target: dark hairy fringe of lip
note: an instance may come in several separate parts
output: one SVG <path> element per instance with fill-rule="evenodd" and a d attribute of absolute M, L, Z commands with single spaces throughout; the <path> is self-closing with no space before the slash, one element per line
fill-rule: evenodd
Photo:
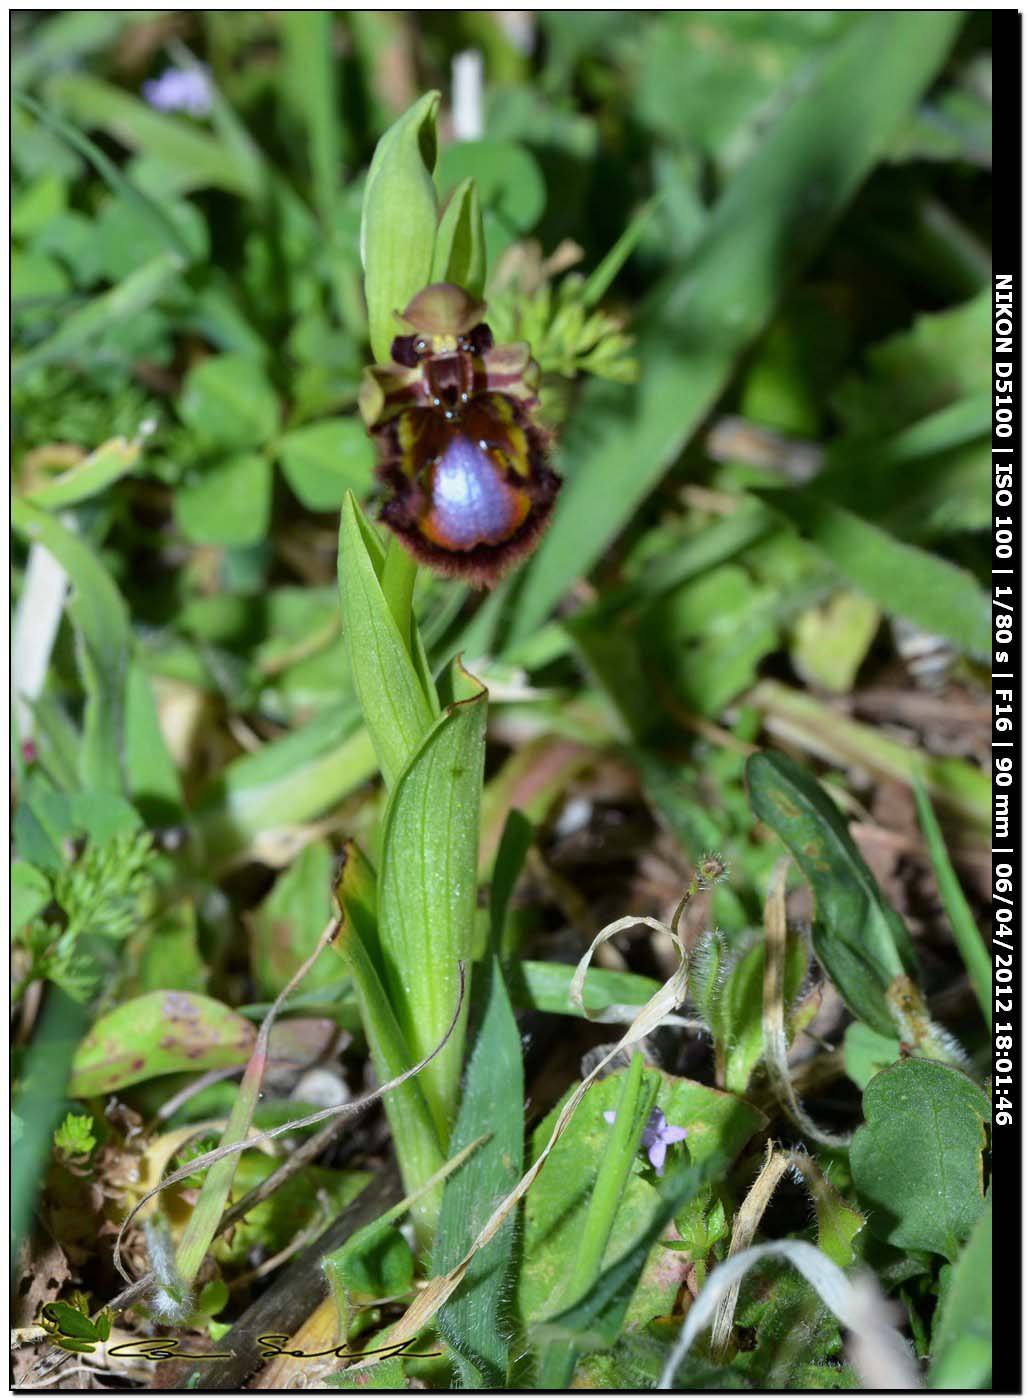
<path fill-rule="evenodd" d="M 492 588 L 516 562 L 530 552 L 548 523 L 563 480 L 545 464 L 550 437 L 544 429 L 530 422 L 523 406 L 514 401 L 515 421 L 527 434 L 530 475 L 523 478 L 508 468 L 506 477 L 510 485 L 525 493 L 531 503 L 527 517 L 507 539 L 497 544 L 479 544 L 467 549 L 450 549 L 428 540 L 419 528 L 419 518 L 428 504 L 423 487 L 404 472 L 396 422 L 387 422 L 374 433 L 380 454 L 375 474 L 390 493 L 379 515 L 417 560 L 437 572 L 483 588 Z"/>
<path fill-rule="evenodd" d="M 477 545 L 467 550 L 451 551 L 436 545 L 425 537 L 416 526 L 400 524 L 390 518 L 390 507 L 398 506 L 399 502 L 386 502 L 380 516 L 416 559 L 444 576 L 456 578 L 480 588 L 492 588 L 516 562 L 530 552 L 550 521 L 556 490 L 546 504 L 533 504 L 527 517 L 513 534 L 499 545 Z M 549 472 L 559 489 L 559 479 Z"/>

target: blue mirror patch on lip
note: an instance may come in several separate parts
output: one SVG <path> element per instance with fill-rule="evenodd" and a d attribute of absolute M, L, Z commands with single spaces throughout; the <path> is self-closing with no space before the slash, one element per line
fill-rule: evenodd
<path fill-rule="evenodd" d="M 518 522 L 516 497 L 503 480 L 498 465 L 487 451 L 461 434 L 456 434 L 432 469 L 430 490 L 432 506 L 429 516 L 432 532 L 452 547 L 466 549 L 478 544 L 497 544 L 508 538 Z"/>

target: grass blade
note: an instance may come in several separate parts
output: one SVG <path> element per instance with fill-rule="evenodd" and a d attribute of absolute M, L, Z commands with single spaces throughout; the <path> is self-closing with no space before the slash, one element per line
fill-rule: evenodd
<path fill-rule="evenodd" d="M 963 17 L 956 13 L 894 12 L 867 15 L 838 42 L 814 77 L 778 121 L 759 150 L 727 188 L 710 219 L 691 265 L 659 286 L 636 325 L 640 380 L 636 388 L 614 388 L 596 381 L 587 386 L 557 463 L 568 477 L 551 526 L 524 580 L 513 638 L 518 640 L 536 630 L 572 579 L 586 573 L 676 457 L 723 388 L 741 352 L 766 323 L 781 294 L 889 144 L 900 123 L 943 62 Z"/>
<path fill-rule="evenodd" d="M 813 543 L 844 576 L 893 615 L 900 616 L 947 640 L 980 660 L 990 656 L 992 623 L 990 599 L 969 572 L 915 546 L 901 542 L 884 530 L 853 513 L 826 500 L 812 490 L 765 491 L 758 494 Z"/>
<path fill-rule="evenodd" d="M 659 1086 L 658 1075 L 645 1082 L 643 1057 L 637 1051 L 632 1057 L 630 1069 L 624 1076 L 610 1136 L 591 1195 L 578 1249 L 566 1286 L 566 1295 L 578 1302 L 591 1291 L 599 1279 L 603 1257 L 612 1233 L 618 1209 L 632 1171 L 635 1155 Z M 538 1388 L 548 1390 L 562 1390 L 570 1388 L 578 1349 L 573 1340 L 551 1340 L 544 1348 L 539 1371 Z"/>
<path fill-rule="evenodd" d="M 193 253 L 174 222 L 156 200 L 142 190 L 121 171 L 94 142 L 76 128 L 24 93 L 16 93 L 14 98 L 40 121 L 90 162 L 115 194 L 120 196 L 147 221 L 160 241 L 187 264 L 193 260 Z"/>
<path fill-rule="evenodd" d="M 992 1024 L 993 984 L 991 957 L 979 931 L 948 855 L 943 835 L 922 781 L 916 780 L 914 790 L 919 820 L 944 906 L 949 919 L 955 941 L 963 960 L 989 1030 Z"/>
<path fill-rule="evenodd" d="M 254 197 L 262 192 L 252 184 L 253 169 L 242 162 L 217 139 L 194 128 L 182 119 L 154 111 L 144 102 L 121 89 L 94 77 L 79 73 L 61 75 L 50 80 L 46 88 L 47 96 L 63 107 L 81 124 L 94 127 L 130 149 L 155 159 L 175 172 L 180 192 L 211 186 L 239 195 Z"/>
<path fill-rule="evenodd" d="M 39 366 L 72 356 L 100 337 L 113 326 L 132 317 L 153 304 L 169 284 L 183 269 L 184 263 L 177 253 L 166 252 L 156 256 L 128 275 L 120 284 L 97 296 L 71 314 L 55 332 L 40 344 L 11 363 L 11 381 L 21 378 Z"/>
<path fill-rule="evenodd" d="M 93 497 L 134 469 L 140 458 L 142 447 L 140 440 L 130 441 L 123 437 L 117 437 L 103 443 L 71 468 L 31 492 L 28 497 L 32 504 L 48 510 L 60 509 Z"/>
<path fill-rule="evenodd" d="M 313 174 L 314 202 L 324 227 L 330 230 L 342 173 L 341 123 L 338 118 L 338 96 L 336 84 L 336 64 L 332 44 L 333 12 L 296 10 L 281 12 L 290 93 L 307 129 L 310 163 Z"/>

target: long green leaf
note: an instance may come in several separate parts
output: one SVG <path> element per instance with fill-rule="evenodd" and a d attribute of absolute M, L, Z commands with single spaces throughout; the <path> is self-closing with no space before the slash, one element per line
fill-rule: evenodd
<path fill-rule="evenodd" d="M 575 969 L 570 965 L 532 961 L 518 961 L 508 972 L 511 994 L 517 1006 L 571 1016 L 581 1016 L 570 1000 L 570 988 Z M 640 1008 L 658 991 L 660 985 L 656 980 L 633 973 L 614 971 L 593 966 L 587 975 L 582 999 L 586 1010 L 596 1012 L 614 1004 L 631 1005 Z"/>
<path fill-rule="evenodd" d="M 103 443 L 74 466 L 32 491 L 28 497 L 32 504 L 50 510 L 60 509 L 93 497 L 134 469 L 141 455 L 141 444 L 139 440 L 130 441 L 121 436 Z"/>
<path fill-rule="evenodd" d="M 944 906 L 958 947 L 989 1030 L 992 1024 L 993 982 L 991 959 L 949 858 L 944 838 L 923 783 L 919 780 L 914 787 L 919 819 Z"/>
<path fill-rule="evenodd" d="M 576 1253 L 563 1295 L 574 1301 L 588 1295 L 600 1277 L 602 1260 L 612 1234 L 618 1210 L 632 1171 L 637 1150 L 659 1087 L 659 1075 L 644 1079 L 644 1058 L 636 1051 L 627 1074 L 623 1076 L 613 1124 L 593 1188 Z M 545 1390 L 564 1390 L 570 1387 L 578 1349 L 572 1340 L 561 1338 L 550 1341 L 543 1351 L 537 1386 Z"/>
<path fill-rule="evenodd" d="M 95 127 L 130 149 L 154 158 L 183 177 L 188 185 L 178 184 L 179 191 L 213 186 L 238 195 L 255 196 L 261 192 L 252 185 L 253 170 L 215 138 L 196 129 L 183 119 L 154 111 L 144 102 L 120 88 L 85 74 L 61 74 L 46 85 L 46 95 L 83 125 Z"/>
<path fill-rule="evenodd" d="M 911 785 L 918 776 L 924 783 L 933 800 L 977 830 L 987 830 L 991 812 L 991 787 L 987 775 L 966 760 L 926 754 L 885 736 L 873 726 L 849 719 L 811 694 L 772 680 L 760 681 L 749 694 L 748 701 L 766 714 L 775 734 L 834 765 L 859 766 Z"/>
<path fill-rule="evenodd" d="M 384 593 L 381 578 L 384 562 L 381 546 L 350 491 L 343 506 L 339 540 L 339 577 L 345 633 L 356 689 L 386 785 L 390 788 L 433 724 L 435 715 L 420 675 Z"/>
<path fill-rule="evenodd" d="M 363 1025 L 379 1081 L 383 1082 L 399 1076 L 417 1060 L 400 1027 L 380 975 L 378 940 L 378 899 L 375 873 L 353 841 L 347 844 L 335 892 L 344 922 L 331 946 L 342 959 L 352 977 Z M 384 1100 L 404 1184 L 409 1192 L 416 1192 L 443 1165 L 443 1155 L 422 1088 L 423 1074 L 391 1090 Z M 412 1210 L 422 1239 L 430 1239 L 441 1204 L 441 1190 L 434 1189 L 418 1199 Z M 437 1039 L 441 1039 L 448 1024 L 448 1017 Z M 457 999 L 455 989 L 449 1015 Z"/>
<path fill-rule="evenodd" d="M 470 959 L 476 894 L 478 819 L 483 770 L 487 692 L 455 666 L 454 699 L 395 781 L 384 822 L 378 896 L 380 946 L 387 989 L 414 1061 L 421 1058 L 440 1041 L 452 1017 L 459 983 L 458 962 Z M 445 1049 L 423 1070 L 418 1080 L 431 1108 L 444 1150 L 455 1116 L 467 1007 L 460 1023 Z"/>
<path fill-rule="evenodd" d="M 885 994 L 894 981 L 915 971 L 915 959 L 909 935 L 899 914 L 887 903 L 848 833 L 842 817 L 817 782 L 797 764 L 779 753 L 756 753 L 749 758 L 745 771 L 752 811 L 785 842 L 812 888 L 817 906 L 813 936 L 814 950 L 852 1012 L 882 1035 L 893 1035 L 895 1028 Z"/>
<path fill-rule="evenodd" d="M 781 295 L 891 141 L 899 125 L 942 64 L 963 16 L 957 13 L 895 12 L 867 15 L 838 42 L 744 168 L 732 179 L 712 214 L 691 263 L 659 286 L 636 324 L 640 379 L 636 388 L 618 388 L 594 381 L 586 389 L 556 464 L 568 477 L 551 526 L 525 579 L 514 630 L 515 640 L 534 632 L 571 581 L 587 572 L 679 453 L 729 379 L 741 351 L 762 330 Z"/>
<path fill-rule="evenodd" d="M 523 1151 L 523 1072 L 520 1037 L 497 958 L 483 968 L 485 1011 L 472 1049 L 450 1151 L 455 1153 L 486 1133 L 489 1140 L 453 1175 L 445 1190 L 432 1262 L 432 1274 L 446 1273 L 462 1259 L 499 1201 L 510 1193 L 521 1176 Z M 507 1382 L 508 1332 L 502 1315 L 514 1242 L 515 1218 L 511 1215 L 486 1247 L 475 1256 L 457 1293 L 443 1306 L 437 1324 L 455 1352 L 463 1385 L 467 1388 L 503 1387 Z"/>
<path fill-rule="evenodd" d="M 263 834 L 315 820 L 374 775 L 376 763 L 370 735 L 359 723 L 353 702 L 331 709 L 306 725 L 229 764 L 203 792 L 194 813 L 195 829 L 203 844 L 205 859 L 215 864 L 230 861 L 248 850 Z"/>

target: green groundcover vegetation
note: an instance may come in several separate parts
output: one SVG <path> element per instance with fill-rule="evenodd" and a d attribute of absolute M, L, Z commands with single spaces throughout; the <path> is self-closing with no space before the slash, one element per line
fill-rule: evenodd
<path fill-rule="evenodd" d="M 991 1117 L 992 984 L 988 929 L 990 17 L 984 12 L 24 11 L 12 17 L 12 361 L 13 685 L 12 1333 L 16 1384 L 41 1388 L 985 1389 L 991 1384 Z"/>

